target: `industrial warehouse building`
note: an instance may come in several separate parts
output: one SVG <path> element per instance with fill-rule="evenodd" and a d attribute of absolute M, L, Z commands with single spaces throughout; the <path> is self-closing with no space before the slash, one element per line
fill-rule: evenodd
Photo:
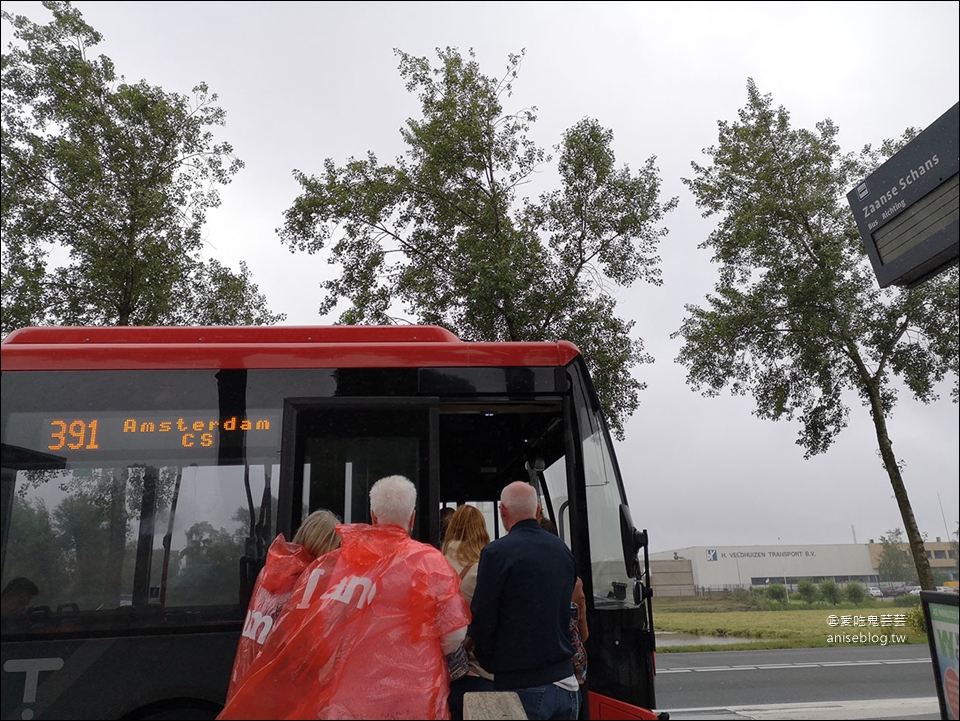
<path fill-rule="evenodd" d="M 864 585 L 878 585 L 878 566 L 883 546 L 872 542 L 865 544 L 812 544 L 694 547 L 650 554 L 651 566 L 651 584 L 656 597 L 689 597 L 742 588 L 762 587 L 774 583 L 785 584 L 793 591 L 802 578 L 818 583 L 829 578 L 841 584 L 856 580 Z M 932 570 L 941 572 L 947 580 L 958 580 L 956 552 L 950 542 L 944 542 L 938 537 L 936 541 L 926 543 L 925 548 Z"/>

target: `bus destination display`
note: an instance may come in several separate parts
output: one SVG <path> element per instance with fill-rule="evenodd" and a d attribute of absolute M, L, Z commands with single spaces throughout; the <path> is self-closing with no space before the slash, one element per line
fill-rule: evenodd
<path fill-rule="evenodd" d="M 144 412 L 46 415 L 36 414 L 12 414 L 5 443 L 56 454 L 76 457 L 88 452 L 153 451 L 214 450 L 223 445 L 263 448 L 277 446 L 279 442 L 280 414 L 275 411 L 251 412 L 245 415 L 221 419 L 208 411 L 160 412 Z"/>

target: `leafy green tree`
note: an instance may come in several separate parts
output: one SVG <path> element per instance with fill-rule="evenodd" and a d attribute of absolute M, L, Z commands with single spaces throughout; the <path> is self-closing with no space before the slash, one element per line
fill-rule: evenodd
<path fill-rule="evenodd" d="M 809 579 L 801 579 L 798 584 L 798 593 L 801 599 L 808 604 L 814 603 L 820 600 L 820 592 L 817 586 Z"/>
<path fill-rule="evenodd" d="M 867 592 L 863 585 L 855 581 L 847 583 L 844 589 L 844 594 L 847 600 L 855 604 L 861 604 L 867 597 Z"/>
<path fill-rule="evenodd" d="M 115 574 L 107 574 L 106 570 L 110 567 L 111 535 L 109 510 L 92 497 L 70 496 L 63 499 L 54 510 L 53 517 L 66 567 L 66 573 L 59 589 L 62 598 L 71 598 L 86 607 L 91 603 L 104 601 L 104 593 L 110 596 L 111 600 L 119 599 L 119 562 Z M 104 581 L 107 575 L 116 578 L 116 582 L 108 584 Z"/>
<path fill-rule="evenodd" d="M 200 521 L 185 531 L 186 545 L 178 557 L 182 563 L 176 578 L 169 586 L 167 598 L 175 605 L 201 603 L 236 603 L 239 590 L 238 562 L 243 553 L 242 546 L 235 541 L 229 531 L 224 528 L 215 529 L 208 521 Z"/>
<path fill-rule="evenodd" d="M 214 320 L 230 323 L 272 323 L 284 317 L 270 314 L 244 266 L 237 275 L 215 262 L 202 260 L 202 233 L 207 211 L 220 205 L 219 188 L 244 166 L 228 142 L 215 143 L 212 127 L 225 125 L 225 112 L 203 82 L 194 87 L 192 97 L 166 92 L 143 81 L 132 85 L 116 74 L 110 58 L 90 54 L 102 38 L 70 3 L 46 1 L 42 5 L 54 15 L 46 26 L 3 11 L 2 20 L 11 23 L 15 40 L 2 58 L 2 229 L 3 240 L 2 333 L 30 324 L 155 325 Z M 65 265 L 50 264 L 52 248 L 67 256 Z"/>
<path fill-rule="evenodd" d="M 614 290 L 631 286 L 637 279 L 661 285 L 657 243 L 667 231 L 656 226 L 677 201 L 658 202 L 660 179 L 651 156 L 636 174 L 628 166 L 617 167 L 612 147 L 613 133 L 593 119 L 583 119 L 565 132 L 558 147 L 560 188 L 517 203 L 517 190 L 553 159 L 526 136 L 536 117 L 534 107 L 510 113 L 502 107 L 519 72 L 522 55 L 510 55 L 504 79 L 483 76 L 476 61 L 450 48 L 438 52 L 440 67 L 432 69 L 428 60 L 397 51 L 407 90 L 418 93 L 424 117 L 409 120 L 400 133 L 409 150 L 392 165 L 382 165 L 372 151 L 362 160 L 351 158 L 340 168 L 327 158 L 322 177 L 293 171 L 303 191 L 285 213 L 285 225 L 277 232 L 292 251 L 329 251 L 328 261 L 343 268 L 337 277 L 324 283 L 326 297 L 319 310 L 324 315 L 346 302 L 339 323 L 392 323 L 399 306 L 419 321 L 444 326 L 464 339 L 490 341 L 572 340 L 584 352 L 610 425 L 622 439 L 623 422 L 638 406 L 638 393 L 646 386 L 630 374 L 634 365 L 653 361 L 643 350 L 642 340 L 630 338 L 634 322 L 617 316 Z"/>
<path fill-rule="evenodd" d="M 911 629 L 918 634 L 925 636 L 927 635 L 925 616 L 922 605 L 917 604 L 905 613 L 905 619 L 907 627 Z"/>
<path fill-rule="evenodd" d="M 766 588 L 766 594 L 769 599 L 781 603 L 786 603 L 788 599 L 787 589 L 783 584 L 773 583 Z"/>
<path fill-rule="evenodd" d="M 238 524 L 231 535 L 235 543 L 244 550 L 244 555 L 252 555 L 256 554 L 261 558 L 265 557 L 265 552 L 276 537 L 278 532 L 277 525 L 278 499 L 270 493 L 266 508 L 263 504 L 263 497 L 259 498 L 260 503 L 254 503 L 251 495 L 251 506 L 239 506 L 230 519 Z"/>
<path fill-rule="evenodd" d="M 231 533 L 224 528 L 216 529 L 208 521 L 202 521 L 194 524 L 185 531 L 186 544 L 181 553 L 181 557 L 188 564 L 208 564 L 225 566 L 234 565 L 242 554 L 242 547 L 234 539 Z"/>
<path fill-rule="evenodd" d="M 40 592 L 34 604 L 48 604 L 55 598 L 65 572 L 63 558 L 51 515 L 42 499 L 30 501 L 15 495 L 11 503 L 7 542 L 9 549 L 16 549 L 16 553 L 8 553 L 4 561 L 4 579 L 24 576 L 36 584 Z"/>
<path fill-rule="evenodd" d="M 930 568 L 886 423 L 897 399 L 899 381 L 924 404 L 937 399 L 936 384 L 953 375 L 952 398 L 957 401 L 958 341 L 958 276 L 956 267 L 912 289 L 879 289 L 845 198 L 846 192 L 917 132 L 909 128 L 899 142 L 885 141 L 878 154 L 868 146 L 858 155 L 842 155 L 835 140 L 838 129 L 829 119 L 816 124 L 816 132 L 791 128 L 788 111 L 774 108 L 770 95 L 761 95 L 752 80 L 747 82 L 748 104 L 739 112 L 739 122 L 719 122 L 719 144 L 706 150 L 713 164 L 692 164 L 696 176 L 684 180 L 705 216 L 719 216 L 719 225 L 699 247 L 712 250 L 721 270 L 715 294 L 707 296 L 705 307 L 686 305 L 688 315 L 675 335 L 685 339 L 677 360 L 688 368 L 688 384 L 712 397 L 727 386 L 734 395 L 752 394 L 756 402 L 755 416 L 771 420 L 800 420 L 798 441 L 806 457 L 825 452 L 849 420 L 848 393 L 853 392 L 866 407 L 874 423 L 880 458 L 894 492 L 922 586 L 932 588 Z"/>
<path fill-rule="evenodd" d="M 286 319 L 286 315 L 272 313 L 268 308 L 266 299 L 253 281 L 247 264 L 240 260 L 238 272 L 234 272 L 213 258 L 204 263 L 196 264 L 194 270 L 174 291 L 177 296 L 176 310 L 165 322 L 177 325 L 272 325 Z"/>
<path fill-rule="evenodd" d="M 59 484 L 61 490 L 70 494 L 54 512 L 61 514 L 60 519 L 70 519 L 70 527 L 60 523 L 58 529 L 61 535 L 70 537 L 77 547 L 88 544 L 83 527 L 84 523 L 99 523 L 106 519 L 107 526 L 108 550 L 97 570 L 100 576 L 98 584 L 112 600 L 118 597 L 121 591 L 121 575 L 128 543 L 131 533 L 130 520 L 139 516 L 139 507 L 133 494 L 129 493 L 129 477 L 132 471 L 124 467 L 114 468 L 75 469 L 67 472 L 42 470 L 30 472 L 30 484 L 38 488 L 45 484 Z M 91 531 L 92 537 L 99 537 L 100 530 Z"/>
<path fill-rule="evenodd" d="M 880 541 L 882 548 L 878 561 L 878 577 L 880 581 L 900 582 L 912 585 L 918 582 L 917 570 L 907 549 L 901 529 L 896 528 L 881 536 Z"/>
<path fill-rule="evenodd" d="M 836 605 L 840 602 L 842 595 L 841 589 L 833 579 L 826 579 L 820 583 L 819 588 L 820 593 L 823 599 L 832 605 Z"/>

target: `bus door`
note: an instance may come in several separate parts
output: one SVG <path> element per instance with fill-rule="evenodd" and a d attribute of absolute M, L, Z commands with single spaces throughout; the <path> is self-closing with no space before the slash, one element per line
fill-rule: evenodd
<path fill-rule="evenodd" d="M 369 523 L 369 490 L 378 479 L 391 475 L 402 475 L 414 482 L 418 491 L 416 517 L 412 537 L 424 540 L 435 538 L 439 531 L 437 514 L 425 511 L 438 506 L 438 398 L 306 398 L 286 399 L 284 407 L 279 496 L 280 528 L 289 540 L 308 513 L 320 508 L 331 510 L 347 523 Z"/>
<path fill-rule="evenodd" d="M 550 464 L 545 465 L 544 481 L 554 500 L 561 534 L 568 534 L 583 558 L 585 547 L 590 571 L 582 576 L 588 605 L 589 638 L 586 644 L 589 662 L 588 679 L 591 718 L 620 718 L 635 711 L 630 708 L 656 709 L 654 656 L 655 645 L 646 533 L 636 531 L 628 508 L 620 470 L 597 398 L 582 362 L 569 365 L 572 392 L 570 454 L 576 460 L 572 465 L 574 498 L 561 498 L 567 482 L 552 477 Z M 638 551 L 642 551 L 644 562 L 638 560 Z"/>

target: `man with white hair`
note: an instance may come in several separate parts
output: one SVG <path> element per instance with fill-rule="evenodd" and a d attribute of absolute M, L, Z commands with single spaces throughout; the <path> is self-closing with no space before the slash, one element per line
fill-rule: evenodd
<path fill-rule="evenodd" d="M 525 481 L 517 481 L 505 486 L 500 495 L 500 513 L 507 535 L 485 546 L 480 555 L 476 587 L 471 604 L 473 619 L 468 631 L 478 663 L 494 675 L 495 690 L 517 692 L 529 719 L 576 719 L 578 715 L 578 683 L 572 669 L 573 649 L 569 635 L 570 603 L 576 578 L 575 561 L 570 550 L 561 539 L 543 529 L 537 521 L 540 510 L 535 488 Z"/>
<path fill-rule="evenodd" d="M 415 520 L 416 488 L 410 480 L 400 475 L 379 479 L 370 490 L 371 524 L 338 524 L 341 547 L 322 556 L 307 567 L 242 685 L 218 719 L 378 719 L 449 719 L 449 677 L 446 655 L 457 649 L 465 637 L 470 611 L 459 589 L 460 579 L 439 549 L 409 537 Z"/>

